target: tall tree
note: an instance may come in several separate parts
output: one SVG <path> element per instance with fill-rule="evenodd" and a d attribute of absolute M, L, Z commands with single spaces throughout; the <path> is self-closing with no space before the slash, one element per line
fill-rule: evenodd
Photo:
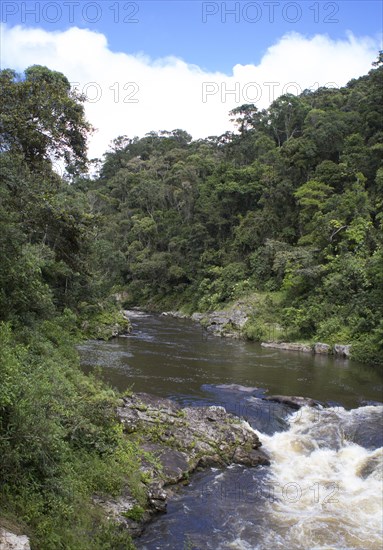
<path fill-rule="evenodd" d="M 86 98 L 71 90 L 69 80 L 62 74 L 42 66 L 36 65 L 27 69 L 23 75 L 18 75 L 14 70 L 6 69 L 0 72 L 1 97 L 0 102 L 0 151 L 17 151 L 23 153 L 26 161 L 34 167 L 43 160 L 62 159 L 70 172 L 77 172 L 86 170 L 86 137 L 92 126 L 85 120 L 83 103 Z"/>

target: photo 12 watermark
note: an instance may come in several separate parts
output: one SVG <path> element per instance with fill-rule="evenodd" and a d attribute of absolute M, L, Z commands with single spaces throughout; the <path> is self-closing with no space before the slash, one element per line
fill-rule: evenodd
<path fill-rule="evenodd" d="M 70 82 L 72 91 L 85 97 L 86 103 L 97 103 L 102 100 L 112 102 L 115 104 L 135 104 L 139 103 L 139 97 L 140 87 L 138 83 L 134 82 L 116 82 L 108 84 L 104 83 L 99 83 L 95 81 L 85 83 L 75 82 Z"/>
<path fill-rule="evenodd" d="M 339 2 L 311 2 L 307 1 L 295 2 L 280 2 L 276 1 L 254 2 L 202 2 L 201 11 L 201 19 L 203 23 L 206 23 L 219 21 L 224 24 L 229 23 L 245 23 L 254 24 L 267 22 L 271 24 L 282 21 L 291 24 L 296 24 L 304 18 L 316 23 L 321 23 L 334 24 L 338 23 L 339 6 Z"/>
<path fill-rule="evenodd" d="M 254 503 L 260 500 L 265 500 L 290 504 L 295 504 L 304 499 L 307 505 L 317 504 L 324 505 L 338 504 L 339 484 L 336 482 L 323 483 L 315 482 L 310 485 L 305 486 L 296 482 L 290 482 L 283 484 L 278 482 L 270 481 L 266 483 L 260 483 L 254 482 L 254 484 L 237 481 L 233 482 L 218 481 L 214 483 L 210 483 L 203 486 L 201 492 L 201 497 L 206 499 L 215 498 L 221 500 L 227 500 L 238 502 Z"/>
<path fill-rule="evenodd" d="M 4 1 L 1 5 L 1 19 L 2 23 L 40 24 L 44 23 L 51 24 L 63 23 L 70 24 L 81 22 L 90 25 L 95 24 L 104 19 L 114 23 L 132 24 L 139 23 L 139 16 L 140 8 L 139 3 L 135 2 L 114 1 L 88 2 L 66 0 L 64 1 L 40 1 L 34 2 Z"/>
<path fill-rule="evenodd" d="M 321 87 L 338 89 L 340 87 L 334 82 L 327 82 L 322 86 L 317 82 L 305 88 L 296 82 L 291 82 L 283 83 L 276 81 L 267 81 L 260 83 L 254 81 L 246 82 L 218 82 L 211 81 L 202 83 L 201 92 L 202 103 L 207 103 L 213 101 L 218 101 L 221 103 L 250 103 L 254 104 L 262 100 L 262 99 L 268 103 L 272 103 L 277 97 L 287 94 L 292 94 L 298 96 L 305 90 L 314 92 Z"/>

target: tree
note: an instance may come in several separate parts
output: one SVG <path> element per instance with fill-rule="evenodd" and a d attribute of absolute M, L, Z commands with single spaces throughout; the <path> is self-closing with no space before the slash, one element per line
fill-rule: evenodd
<path fill-rule="evenodd" d="M 0 84 L 2 88 L 0 118 L 0 151 L 15 151 L 23 153 L 26 161 L 35 169 L 43 160 L 63 159 L 68 170 L 73 173 L 85 170 L 87 162 L 86 155 L 86 141 L 87 135 L 91 130 L 91 125 L 85 120 L 83 104 L 86 98 L 71 90 L 69 80 L 61 73 L 52 71 L 42 66 L 36 65 L 27 69 L 23 75 L 18 75 L 14 70 L 6 69 L 0 72 Z"/>

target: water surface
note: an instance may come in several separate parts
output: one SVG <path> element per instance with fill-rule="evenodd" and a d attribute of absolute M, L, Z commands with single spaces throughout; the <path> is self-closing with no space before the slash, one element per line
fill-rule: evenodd
<path fill-rule="evenodd" d="M 244 418 L 255 429 L 271 459 L 270 467 L 247 468 L 235 465 L 222 470 L 214 468 L 192 474 L 189 486 L 174 487 L 166 515 L 158 515 L 135 545 L 140 550 L 377 550 L 382 548 L 383 441 L 382 420 L 382 378 L 374 369 L 356 362 L 296 352 L 265 349 L 257 344 L 211 336 L 191 321 L 132 312 L 133 334 L 107 342 L 88 342 L 80 347 L 83 369 L 89 370 L 98 365 L 108 383 L 120 390 L 130 388 L 172 398 L 185 405 L 216 404 L 225 406 L 228 411 Z M 298 395 L 314 398 L 323 404 L 319 409 L 304 407 L 295 413 L 290 407 L 262 399 L 271 394 Z"/>
<path fill-rule="evenodd" d="M 134 391 L 145 391 L 162 396 L 170 396 L 180 401 L 213 400 L 204 385 L 233 384 L 261 388 L 270 394 L 298 395 L 311 397 L 320 401 L 341 404 L 346 407 L 354 407 L 365 401 L 382 401 L 383 379 L 371 367 L 353 361 L 299 352 L 265 349 L 255 343 L 222 338 L 208 334 L 201 326 L 190 321 L 132 312 L 133 331 L 131 335 L 108 342 L 90 341 L 80 347 L 84 369 L 90 369 L 97 364 L 101 367 L 109 383 L 121 391 L 133 386 Z"/>

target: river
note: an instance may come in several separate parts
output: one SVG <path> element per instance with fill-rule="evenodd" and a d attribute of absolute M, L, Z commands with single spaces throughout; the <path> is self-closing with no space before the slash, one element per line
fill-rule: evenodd
<path fill-rule="evenodd" d="M 191 321 L 131 312 L 133 334 L 107 342 L 87 342 L 80 347 L 83 368 L 88 371 L 98 365 L 108 383 L 120 390 L 133 389 L 171 398 L 185 405 L 217 404 L 225 406 L 228 411 L 245 418 L 257 432 L 271 458 L 271 466 L 252 469 L 234 465 L 224 470 L 211 469 L 193 474 L 188 486 L 177 488 L 169 502 L 167 514 L 159 516 L 151 523 L 136 544 L 139 550 L 218 550 L 223 549 L 253 550 L 286 549 L 291 550 L 382 549 L 382 446 L 383 442 L 382 423 L 382 377 L 370 367 L 351 361 L 295 352 L 265 349 L 256 344 L 212 336 Z M 314 398 L 324 404 L 320 410 L 304 407 L 298 411 L 261 399 L 271 394 L 298 395 Z"/>

